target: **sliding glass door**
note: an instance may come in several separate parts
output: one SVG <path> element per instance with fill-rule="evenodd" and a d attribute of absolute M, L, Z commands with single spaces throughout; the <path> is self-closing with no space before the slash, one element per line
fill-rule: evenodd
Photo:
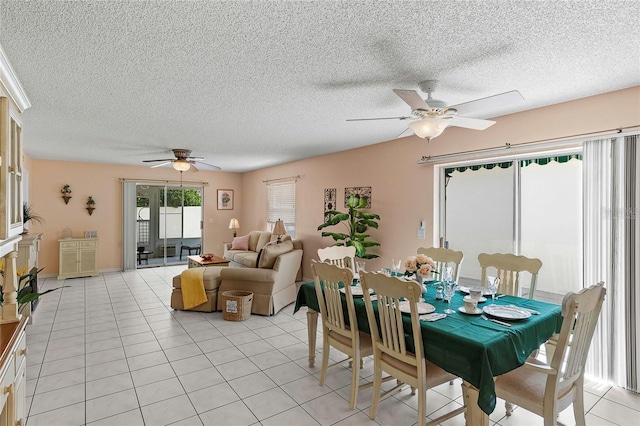
<path fill-rule="evenodd" d="M 138 267 L 157 266 L 187 262 L 187 256 L 200 254 L 202 249 L 202 188 L 161 185 L 146 185 L 138 184 L 136 190 L 136 262 Z"/>
<path fill-rule="evenodd" d="M 579 290 L 582 286 L 582 165 L 580 154 L 566 156 L 520 159 L 506 162 L 478 164 L 446 168 L 443 191 L 445 195 L 444 224 L 445 238 L 450 249 L 463 251 L 464 255 L 460 281 L 465 285 L 479 284 L 481 270 L 477 259 L 479 253 L 512 253 L 540 259 L 544 264 L 538 276 L 535 298 L 558 303 L 566 292 Z M 529 283 L 531 277 L 524 273 L 520 278 L 522 283 Z M 527 294 L 528 288 L 523 284 L 523 294 Z"/>

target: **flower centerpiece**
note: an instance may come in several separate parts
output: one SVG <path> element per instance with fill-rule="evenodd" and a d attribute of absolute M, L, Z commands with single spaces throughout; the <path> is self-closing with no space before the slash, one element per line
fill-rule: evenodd
<path fill-rule="evenodd" d="M 405 276 L 410 276 L 415 275 L 417 281 L 421 283 L 423 278 L 428 276 L 436 267 L 435 261 L 430 257 L 423 254 L 419 254 L 415 256 L 410 256 L 405 263 Z"/>

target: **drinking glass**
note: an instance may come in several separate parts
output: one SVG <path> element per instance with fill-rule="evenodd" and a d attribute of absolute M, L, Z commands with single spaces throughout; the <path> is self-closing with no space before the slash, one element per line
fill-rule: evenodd
<path fill-rule="evenodd" d="M 396 276 L 398 274 L 401 266 L 401 260 L 398 260 L 392 259 L 392 269 Z"/>
<path fill-rule="evenodd" d="M 451 302 L 452 298 L 455 293 L 455 287 L 456 287 L 455 283 L 451 282 L 446 282 L 444 285 L 444 294 L 445 298 L 448 303 L 448 308 L 443 311 L 448 314 L 452 314 L 456 312 L 455 311 L 451 309 Z"/>
<path fill-rule="evenodd" d="M 487 277 L 487 286 L 491 294 L 492 298 L 492 303 L 496 302 L 495 301 L 495 296 L 499 287 L 500 279 L 497 277 Z"/>
<path fill-rule="evenodd" d="M 365 271 L 365 262 L 363 261 L 357 261 L 356 264 L 356 272 L 359 273 L 362 271 Z"/>
<path fill-rule="evenodd" d="M 453 268 L 451 267 L 444 267 L 442 273 L 442 279 L 444 283 L 448 283 L 453 282 Z"/>

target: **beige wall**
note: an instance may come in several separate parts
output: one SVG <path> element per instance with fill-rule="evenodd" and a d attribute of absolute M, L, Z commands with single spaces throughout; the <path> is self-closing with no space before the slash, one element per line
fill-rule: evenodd
<path fill-rule="evenodd" d="M 92 163 L 81 163 L 32 159 L 25 155 L 25 164 L 30 173 L 30 201 L 35 211 L 46 220 L 43 225 L 31 225 L 30 232 L 40 232 L 44 233 L 39 258 L 39 266 L 47 268 L 41 273 L 46 276 L 58 275 L 58 241 L 65 227 L 71 228 L 75 237 L 83 237 L 85 230 L 96 230 L 99 238 L 99 252 L 98 269 L 103 270 L 120 270 L 122 266 L 122 194 L 120 178 L 170 180 L 179 182 L 179 173 L 170 168 L 151 168 L 144 166 L 121 166 Z M 237 173 L 207 172 L 202 170 L 196 173 L 188 172 L 183 174 L 184 181 L 210 182 L 204 189 L 204 250 L 222 254 L 222 241 L 231 241 L 232 233 L 228 228 L 229 220 L 234 216 L 243 221 L 240 212 L 243 206 L 240 198 L 242 175 Z M 236 198 L 233 210 L 216 210 L 216 192 L 217 188 L 234 189 Z M 65 206 L 60 190 L 65 183 L 70 185 L 73 197 Z M 88 195 L 93 195 L 97 207 L 90 216 L 85 208 Z"/>
<path fill-rule="evenodd" d="M 310 277 L 310 261 L 316 257 L 316 249 L 332 244 L 332 239 L 322 238 L 316 228 L 323 222 L 323 188 L 337 188 L 338 210 L 345 210 L 342 202 L 345 186 L 372 186 L 372 212 L 381 215 L 380 229 L 371 231 L 372 236 L 383 245 L 373 251 L 382 257 L 368 262 L 370 271 L 390 264 L 390 259 L 412 255 L 418 247 L 431 245 L 438 240 L 436 219 L 433 214 L 437 196 L 433 165 L 417 165 L 422 155 L 437 155 L 545 139 L 552 139 L 640 124 L 640 86 L 623 90 L 498 118 L 495 125 L 482 132 L 451 127 L 430 143 L 416 137 L 395 140 L 366 147 L 307 159 L 243 174 L 212 172 L 185 173 L 184 180 L 208 181 L 210 185 L 205 188 L 205 250 L 221 254 L 220 244 L 231 239 L 231 231 L 227 229 L 230 218 L 236 216 L 240 221 L 239 236 L 266 227 L 266 186 L 264 180 L 300 175 L 296 191 L 296 238 L 303 241 L 305 252 L 303 263 L 305 277 Z M 84 230 L 96 230 L 100 239 L 99 269 L 121 269 L 122 236 L 122 211 L 120 178 L 155 179 L 178 179 L 177 173 L 171 169 L 50 161 L 26 158 L 27 168 L 30 172 L 30 200 L 36 211 L 47 220 L 43 226 L 32 226 L 31 232 L 45 232 L 39 260 L 47 275 L 58 274 L 58 239 L 67 225 L 73 230 L 74 236 L 81 236 Z M 215 192 L 217 188 L 235 189 L 235 209 L 231 211 L 217 211 Z M 65 182 L 71 185 L 74 198 L 65 206 L 59 190 Z M 87 195 L 92 195 L 96 201 L 96 209 L 91 217 L 84 208 Z M 416 234 L 420 219 L 427 221 L 426 240 L 418 240 Z"/>
<path fill-rule="evenodd" d="M 338 210 L 346 211 L 342 202 L 345 186 L 372 186 L 372 212 L 381 215 L 380 228 L 370 232 L 382 246 L 371 251 L 379 254 L 382 258 L 368 261 L 370 271 L 389 266 L 391 258 L 405 257 L 415 253 L 417 247 L 437 244 L 438 236 L 436 219 L 433 213 L 437 196 L 433 165 L 418 165 L 417 161 L 424 155 L 432 156 L 484 148 L 504 146 L 507 142 L 514 144 L 536 140 L 556 139 L 574 135 L 624 127 L 640 125 L 640 87 L 624 90 L 497 118 L 495 125 L 483 132 L 451 127 L 430 143 L 416 137 L 411 137 L 329 155 L 321 156 L 243 174 L 243 232 L 250 228 L 264 229 L 266 213 L 266 187 L 263 180 L 300 175 L 296 189 L 296 238 L 303 240 L 305 252 L 303 262 L 305 278 L 311 277 L 310 262 L 316 258 L 317 249 L 334 243 L 331 238 L 322 238 L 316 229 L 323 221 L 323 188 L 337 188 Z M 426 240 L 418 240 L 416 234 L 421 218 L 427 221 Z M 465 262 L 478 262 L 475 258 Z"/>

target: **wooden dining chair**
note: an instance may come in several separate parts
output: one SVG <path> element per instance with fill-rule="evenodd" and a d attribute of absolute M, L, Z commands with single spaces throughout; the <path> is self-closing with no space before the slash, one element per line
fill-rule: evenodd
<path fill-rule="evenodd" d="M 531 278 L 528 293 L 528 298 L 533 299 L 537 282 L 537 276 L 539 271 L 542 266 L 542 260 L 535 258 L 530 258 L 520 255 L 496 253 L 492 254 L 482 253 L 478 255 L 478 260 L 482 269 L 481 276 L 481 285 L 484 286 L 489 272 L 495 270 L 495 276 L 501 280 L 497 292 L 510 295 L 520 296 L 520 273 L 525 271 L 531 273 Z"/>
<path fill-rule="evenodd" d="M 453 269 L 453 277 L 455 282 L 459 283 L 460 267 L 464 256 L 463 252 L 440 247 L 433 247 L 427 248 L 421 247 L 417 249 L 417 254 L 423 254 L 428 256 L 436 262 L 436 270 L 439 274 L 441 280 L 442 276 L 442 272 L 445 267 L 452 265 Z"/>
<path fill-rule="evenodd" d="M 352 389 L 350 401 L 350 409 L 356 408 L 358 389 L 367 385 L 359 386 L 359 364 L 351 361 L 360 359 L 373 354 L 371 336 L 358 330 L 355 309 L 350 285 L 353 279 L 352 270 L 334 265 L 313 261 L 312 269 L 317 297 L 322 319 L 323 337 L 323 352 L 320 379 L 320 386 L 324 385 L 328 368 L 341 365 L 348 361 L 351 362 L 352 376 Z M 330 346 L 347 355 L 347 358 L 329 365 L 329 356 Z M 344 298 L 346 302 L 347 314 L 346 319 L 343 308 L 341 288 L 344 288 Z"/>
<path fill-rule="evenodd" d="M 545 363 L 535 358 L 530 358 L 523 366 L 496 378 L 495 385 L 497 396 L 543 417 L 545 426 L 557 425 L 557 414 L 572 404 L 576 423 L 580 426 L 585 425 L 585 417 L 583 396 L 584 376 L 584 368 L 589 348 L 606 292 L 602 282 L 576 293 L 569 293 L 563 298 L 562 307 L 563 323 L 558 337 L 555 341 L 556 348 L 549 364 Z M 512 415 L 509 409 L 507 416 Z"/>
<path fill-rule="evenodd" d="M 362 272 L 361 280 L 374 351 L 374 387 L 373 400 L 369 418 L 375 419 L 380 399 L 390 394 L 405 384 L 411 386 L 413 393 L 418 392 L 418 426 L 425 426 L 426 414 L 426 390 L 455 379 L 455 376 L 425 359 L 424 354 L 422 333 L 419 318 L 417 304 L 421 299 L 421 287 L 416 281 L 408 281 L 378 273 Z M 418 341 L 412 353 L 407 347 L 406 339 L 400 304 L 403 299 L 409 301 L 413 343 Z M 382 371 L 399 380 L 399 385 L 381 394 Z M 436 424 L 464 412 L 466 407 L 460 407 L 429 423 Z M 376 292 L 377 309 L 374 309 L 369 290 Z"/>
<path fill-rule="evenodd" d="M 321 262 L 325 262 L 345 268 L 349 268 L 354 275 L 356 273 L 355 268 L 355 260 L 356 248 L 352 246 L 329 246 L 329 247 L 318 249 L 318 256 Z"/>

